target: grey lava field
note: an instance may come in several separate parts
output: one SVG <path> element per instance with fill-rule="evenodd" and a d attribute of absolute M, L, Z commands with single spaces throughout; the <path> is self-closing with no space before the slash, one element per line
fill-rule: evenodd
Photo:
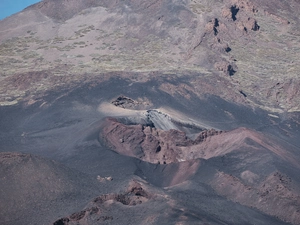
<path fill-rule="evenodd" d="M 0 225 L 96 225 L 100 224 L 123 225 L 278 225 L 300 225 L 300 2 L 296 0 L 106 0 L 44 0 L 0 21 Z"/>

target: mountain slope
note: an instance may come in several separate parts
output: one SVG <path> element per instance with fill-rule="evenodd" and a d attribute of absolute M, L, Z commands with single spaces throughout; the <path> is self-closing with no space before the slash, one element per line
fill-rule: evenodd
<path fill-rule="evenodd" d="M 0 153 L 0 222 L 6 224 L 171 224 L 299 224 L 299 184 L 300 141 L 299 87 L 299 1 L 215 0 L 123 0 L 44 0 L 0 22 Z"/>
<path fill-rule="evenodd" d="M 57 79 L 67 83 L 81 80 L 81 75 L 88 73 L 94 76 L 104 71 L 177 71 L 183 74 L 190 70 L 208 76 L 216 82 L 224 80 L 231 84 L 235 93 L 245 97 L 248 104 L 259 106 L 269 110 L 281 112 L 285 110 L 298 111 L 298 99 L 299 81 L 297 76 L 298 66 L 298 41 L 299 21 L 297 15 L 300 6 L 297 1 L 288 2 L 284 1 L 247 1 L 243 0 L 219 1 L 189 1 L 185 2 L 168 0 L 162 1 L 55 1 L 48 0 L 34 5 L 13 17 L 8 18 L 0 22 L 1 32 L 1 50 L 2 80 L 9 88 L 18 79 L 15 74 L 22 76 L 29 71 L 40 71 L 50 75 L 36 81 L 31 87 L 12 91 L 2 86 L 2 93 L 9 92 L 9 96 L 3 95 L 2 104 L 13 104 L 25 96 L 25 91 L 29 90 L 31 94 L 52 88 L 52 84 L 59 85 Z M 231 93 L 224 92 L 223 97 L 229 100 L 237 100 Z M 277 3 L 280 10 L 275 8 Z M 201 82 L 202 78 L 195 78 Z"/>

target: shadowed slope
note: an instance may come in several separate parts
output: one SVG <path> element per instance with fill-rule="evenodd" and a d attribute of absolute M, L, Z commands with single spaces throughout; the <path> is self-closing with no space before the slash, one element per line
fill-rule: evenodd
<path fill-rule="evenodd" d="M 63 214 L 75 210 L 82 202 L 88 200 L 98 192 L 99 184 L 87 176 L 75 171 L 69 169 L 53 161 L 47 160 L 27 154 L 11 153 L 0 153 L 0 179 L 1 183 L 0 192 L 0 197 L 1 201 L 0 208 L 0 212 L 1 224 L 31 224 L 41 222 L 42 217 L 45 224 L 54 219 L 59 214 Z"/>

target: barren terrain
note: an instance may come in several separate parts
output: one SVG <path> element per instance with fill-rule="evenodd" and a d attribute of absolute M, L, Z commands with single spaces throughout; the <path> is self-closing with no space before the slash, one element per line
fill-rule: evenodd
<path fill-rule="evenodd" d="M 299 17 L 300 1 L 256 0 L 146 0 L 44 0 L 0 22 L 0 223 L 4 225 L 42 224 L 63 225 L 114 224 L 261 224 L 300 224 L 300 115 L 299 42 L 300 32 Z"/>

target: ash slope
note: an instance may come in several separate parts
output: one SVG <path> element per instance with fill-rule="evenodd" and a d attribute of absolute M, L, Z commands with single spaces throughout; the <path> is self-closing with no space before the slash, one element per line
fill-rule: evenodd
<path fill-rule="evenodd" d="M 0 208 L 0 212 L 1 224 L 48 224 L 60 215 L 66 214 L 78 209 L 84 201 L 88 201 L 93 196 L 99 194 L 99 189 L 101 185 L 85 174 L 70 169 L 56 162 L 28 154 L 14 153 L 5 152 L 0 154 L 0 172 L 1 188 L 0 197 L 1 201 Z"/>

